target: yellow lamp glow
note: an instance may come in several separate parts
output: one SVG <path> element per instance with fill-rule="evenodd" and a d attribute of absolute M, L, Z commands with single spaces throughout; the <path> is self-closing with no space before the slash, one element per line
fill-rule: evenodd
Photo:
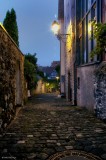
<path fill-rule="evenodd" d="M 89 21 L 88 26 L 88 33 L 91 33 L 92 29 L 91 21 Z"/>
<path fill-rule="evenodd" d="M 56 21 L 55 20 L 52 24 L 51 29 L 55 35 L 58 35 L 60 28 L 60 26 L 58 22 Z"/>
<path fill-rule="evenodd" d="M 59 77 L 57 76 L 56 78 L 58 82 L 59 78 Z"/>

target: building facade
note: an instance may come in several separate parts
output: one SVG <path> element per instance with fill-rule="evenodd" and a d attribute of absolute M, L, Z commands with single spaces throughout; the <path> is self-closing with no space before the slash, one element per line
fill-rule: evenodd
<path fill-rule="evenodd" d="M 102 22 L 102 19 L 106 13 L 106 12 L 103 12 L 102 7 L 102 6 L 105 1 L 103 0 L 91 0 L 85 1 L 87 0 L 82 0 L 79 2 L 80 1 L 76 1 L 76 15 L 79 15 L 78 17 L 76 16 L 76 27 L 78 32 L 76 32 L 76 36 L 77 42 L 76 46 L 77 52 L 76 54 L 77 62 L 77 104 L 80 106 L 86 106 L 88 109 L 93 110 L 94 110 L 95 103 L 94 90 L 95 77 L 94 73 L 96 69 L 102 62 L 106 60 L 103 53 L 103 55 L 95 55 L 92 59 L 90 52 L 94 49 L 96 45 L 96 41 L 92 38 L 90 37 L 93 37 L 93 29 L 91 25 L 91 21 L 95 20 L 97 22 Z"/>
<path fill-rule="evenodd" d="M 106 85 L 106 69 L 105 71 L 106 63 L 106 53 L 95 55 L 92 59 L 91 55 L 91 51 L 95 48 L 96 44 L 96 40 L 93 38 L 93 29 L 91 25 L 91 21 L 106 23 L 106 0 L 64 0 L 64 34 L 68 35 L 67 37 L 66 35 L 65 52 L 65 88 L 66 96 L 67 100 L 70 100 L 73 105 L 77 105 L 79 106 L 86 107 L 90 110 L 94 111 L 94 109 L 99 110 L 100 110 L 102 104 L 102 111 L 104 107 L 104 112 L 106 112 L 106 98 L 106 94 L 104 90 Z M 101 74 L 103 78 L 99 77 L 101 68 L 104 68 L 104 72 Z M 100 97 L 101 93 L 105 96 Z M 99 85 L 99 83 L 100 78 L 101 79 L 101 83 Z M 99 86 L 99 88 L 95 88 L 95 86 Z M 96 89 L 96 93 L 95 95 L 95 91 Z M 99 93 L 98 95 L 98 91 L 99 89 Z M 98 97 L 99 95 L 99 99 L 98 101 Z M 106 113 L 105 114 L 104 118 L 106 115 Z"/>
<path fill-rule="evenodd" d="M 38 94 L 46 93 L 46 82 L 43 81 L 42 77 L 38 76 L 38 78 L 37 76 L 38 80 L 36 88 L 31 91 L 32 96 L 33 95 Z"/>
<path fill-rule="evenodd" d="M 66 35 L 67 33 L 66 40 L 66 53 L 64 54 L 66 54 L 65 58 L 66 57 L 65 70 L 65 74 L 66 86 L 65 84 L 66 92 L 66 99 L 70 101 L 71 101 L 72 104 L 76 104 L 75 89 L 75 72 L 74 68 L 75 62 L 75 2 L 74 0 L 68 1 L 70 0 L 65 0 L 64 3 L 64 30 Z"/>
<path fill-rule="evenodd" d="M 67 41 L 63 38 L 62 40 L 61 37 L 59 37 L 60 43 L 60 91 L 61 95 L 65 96 L 66 95 L 65 84 L 65 41 Z M 60 34 L 62 34 L 63 36 L 64 32 L 64 0 L 59 0 L 58 3 L 58 20 L 61 27 L 60 30 Z"/>

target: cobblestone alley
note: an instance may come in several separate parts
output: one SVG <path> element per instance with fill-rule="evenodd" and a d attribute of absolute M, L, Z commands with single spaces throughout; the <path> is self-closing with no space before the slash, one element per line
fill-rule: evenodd
<path fill-rule="evenodd" d="M 67 150 L 77 150 L 86 152 L 91 153 L 98 156 L 102 159 L 106 159 L 106 124 L 98 119 L 93 115 L 85 109 L 82 109 L 78 107 L 72 106 L 67 102 L 63 99 L 58 98 L 56 95 L 45 94 L 43 95 L 39 95 L 32 98 L 29 101 L 20 111 L 15 119 L 9 127 L 4 135 L 0 135 L 0 159 L 5 159 L 28 160 L 26 159 L 34 160 L 32 159 L 39 160 L 45 160 L 49 158 L 53 154 Z M 83 159 L 86 160 L 88 159 Z"/>

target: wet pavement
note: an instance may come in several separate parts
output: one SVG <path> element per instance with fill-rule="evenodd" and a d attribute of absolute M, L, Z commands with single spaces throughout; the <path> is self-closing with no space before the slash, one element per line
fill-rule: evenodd
<path fill-rule="evenodd" d="M 54 154 L 62 152 L 69 150 L 70 151 L 76 150 L 80 152 L 81 150 L 89 154 L 90 153 L 100 157 L 101 159 L 106 160 L 106 124 L 98 119 L 92 114 L 86 110 L 86 109 L 70 105 L 70 103 L 65 101 L 65 99 L 60 99 L 55 95 L 47 94 L 43 94 L 30 98 L 29 102 L 22 108 L 15 119 L 11 124 L 4 135 L 0 134 L 0 160 L 4 159 L 29 160 L 45 160 L 49 158 Z M 66 158 L 62 158 L 65 160 L 70 158 Z"/>

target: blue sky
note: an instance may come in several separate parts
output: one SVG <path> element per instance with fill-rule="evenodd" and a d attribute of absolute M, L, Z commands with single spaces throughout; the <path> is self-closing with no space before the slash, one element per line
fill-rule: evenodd
<path fill-rule="evenodd" d="M 37 53 L 38 63 L 38 65 L 46 66 L 51 64 L 52 61 L 61 59 L 60 58 L 59 51 L 59 42 L 55 36 L 53 34 L 50 29 L 51 24 L 56 18 L 58 11 L 58 0 L 0 0 L 0 22 L 3 22 L 4 18 L 6 14 L 7 10 L 11 10 L 11 8 L 14 8 L 16 12 L 17 17 L 17 21 L 19 33 L 19 37 L 20 47 L 21 50 L 24 54 L 29 53 L 34 54 L 32 53 Z"/>

